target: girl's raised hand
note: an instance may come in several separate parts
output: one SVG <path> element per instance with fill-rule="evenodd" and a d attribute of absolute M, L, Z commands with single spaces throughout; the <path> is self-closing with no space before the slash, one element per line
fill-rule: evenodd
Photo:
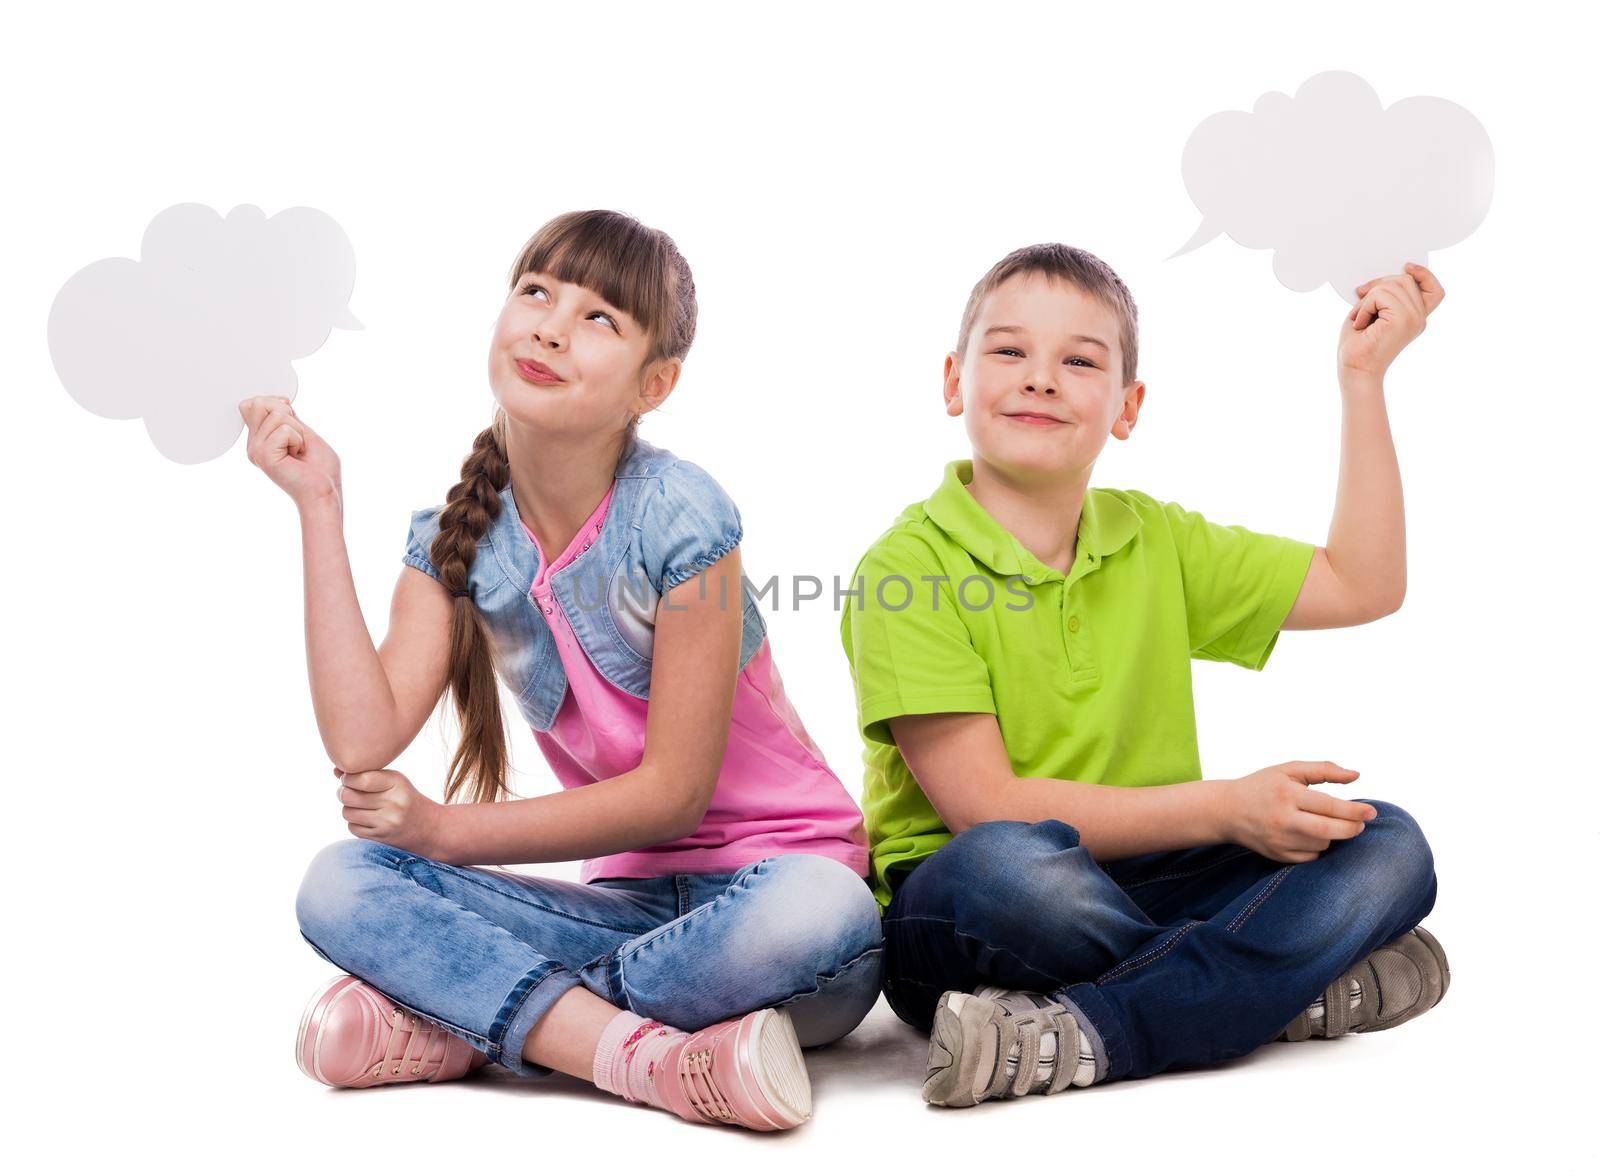
<path fill-rule="evenodd" d="M 438 836 L 445 806 L 419 793 L 403 773 L 389 769 L 347 773 L 334 769 L 340 780 L 336 793 L 343 807 L 342 814 L 351 833 L 358 837 L 378 841 L 428 858 L 438 855 Z"/>
<path fill-rule="evenodd" d="M 339 458 L 330 445 L 298 418 L 288 399 L 277 396 L 257 396 L 241 401 L 238 408 L 248 427 L 247 457 L 291 496 L 297 506 L 303 507 L 321 497 L 339 498 L 342 493 Z"/>
<path fill-rule="evenodd" d="M 1338 347 L 1339 376 L 1357 376 L 1380 379 L 1399 352 L 1425 329 L 1426 319 L 1444 298 L 1443 288 L 1429 269 L 1409 262 L 1404 273 L 1377 278 L 1358 287 L 1355 292 L 1362 301 L 1343 320 Z"/>

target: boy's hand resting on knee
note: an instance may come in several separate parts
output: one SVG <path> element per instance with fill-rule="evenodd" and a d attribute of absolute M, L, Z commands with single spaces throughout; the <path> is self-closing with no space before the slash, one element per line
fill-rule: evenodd
<path fill-rule="evenodd" d="M 436 857 L 445 806 L 419 793 L 403 773 L 389 769 L 345 773 L 335 766 L 334 774 L 341 779 L 337 792 L 347 826 L 355 836 L 380 842 L 426 857 Z"/>
<path fill-rule="evenodd" d="M 1309 788 L 1314 783 L 1351 783 L 1360 774 L 1327 761 L 1314 762 L 1296 761 L 1269 767 L 1239 779 L 1228 781 L 1224 791 L 1223 829 L 1226 841 L 1244 846 L 1276 861 L 1298 863 L 1313 860 L 1335 840 L 1356 837 L 1377 814 L 1373 807 L 1364 803 L 1344 800 Z"/>

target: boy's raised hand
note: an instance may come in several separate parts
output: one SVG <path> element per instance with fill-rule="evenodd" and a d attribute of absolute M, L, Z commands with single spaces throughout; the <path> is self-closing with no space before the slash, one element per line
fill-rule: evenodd
<path fill-rule="evenodd" d="M 1350 376 L 1380 379 L 1399 352 L 1425 329 L 1426 319 L 1444 298 L 1443 288 L 1429 269 L 1409 262 L 1404 273 L 1377 278 L 1357 287 L 1356 294 L 1362 301 L 1343 319 L 1338 346 L 1338 365 L 1341 379 Z"/>
<path fill-rule="evenodd" d="M 1298 863 L 1313 860 L 1334 840 L 1352 838 L 1364 830 L 1365 822 L 1376 817 L 1376 809 L 1362 802 L 1346 801 L 1308 787 L 1315 783 L 1350 783 L 1360 774 L 1327 761 L 1296 761 L 1269 767 L 1237 780 L 1227 780 L 1223 816 L 1224 841 L 1244 846 L 1276 861 Z"/>

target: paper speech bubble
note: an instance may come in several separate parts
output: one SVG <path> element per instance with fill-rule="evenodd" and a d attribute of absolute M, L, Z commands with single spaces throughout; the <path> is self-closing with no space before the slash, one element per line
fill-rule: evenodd
<path fill-rule="evenodd" d="M 362 329 L 346 307 L 354 284 L 354 252 L 344 231 L 328 215 L 307 206 L 283 210 L 269 219 L 255 205 L 237 205 L 224 219 L 204 204 L 179 204 L 156 215 L 144 233 L 139 260 L 106 257 L 73 273 L 56 295 L 48 319 L 49 348 L 54 368 L 70 396 L 89 411 L 113 419 L 142 418 L 156 450 L 173 461 L 192 465 L 228 452 L 245 426 L 236 405 L 254 395 L 295 396 L 298 381 L 291 362 L 322 347 L 334 327 Z"/>
<path fill-rule="evenodd" d="M 1489 207 L 1494 177 L 1493 150 L 1483 125 L 1462 106 L 1436 97 L 1410 97 L 1384 109 L 1376 91 L 1358 75 L 1331 70 L 1308 78 L 1292 97 L 1273 91 L 1259 97 L 1251 112 L 1225 110 L 1200 122 L 1187 141 L 1181 163 L 1185 186 L 1204 219 L 1192 238 L 1171 257 L 1179 257 L 1223 233 L 1247 248 L 1274 250 L 1273 273 L 1286 288 L 1302 293 L 1329 283 L 1350 305 L 1357 305 L 1354 289 L 1369 279 L 1402 272 L 1406 261 L 1426 265 L 1429 252 L 1462 241 L 1480 225 Z"/>

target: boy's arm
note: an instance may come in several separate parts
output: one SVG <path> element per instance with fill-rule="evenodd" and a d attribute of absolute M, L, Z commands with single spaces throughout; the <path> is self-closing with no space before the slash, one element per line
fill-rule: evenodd
<path fill-rule="evenodd" d="M 1298 597 L 1281 627 L 1285 629 L 1320 629 L 1365 623 L 1397 611 L 1404 598 L 1406 586 L 1405 523 L 1399 470 L 1384 401 L 1384 374 L 1397 353 L 1424 329 L 1426 318 L 1445 296 L 1436 278 L 1423 266 L 1408 266 L 1406 273 L 1375 280 L 1356 289 L 1363 302 L 1345 318 L 1341 331 L 1338 374 L 1342 400 L 1340 465 L 1335 508 L 1326 547 L 1317 547 Z"/>
<path fill-rule="evenodd" d="M 940 713 L 896 716 L 888 721 L 893 737 L 913 776 L 952 834 L 974 825 L 993 820 L 1041 821 L 1053 818 L 1074 825 L 1093 859 L 1104 860 L 1228 841 L 1223 809 L 1223 781 L 1204 780 L 1136 788 L 1014 775 L 995 715 L 987 713 Z"/>
<path fill-rule="evenodd" d="M 988 713 L 942 713 L 896 716 L 888 720 L 894 739 L 919 786 L 953 834 L 982 822 L 999 820 L 1040 821 L 1054 818 L 1076 827 L 1080 845 L 1099 861 L 1203 845 L 1236 843 L 1277 861 L 1295 863 L 1313 860 L 1335 840 L 1358 836 L 1377 811 L 1364 802 L 1347 801 L 1309 787 L 1315 783 L 1351 783 L 1359 774 L 1329 762 L 1294 761 L 1266 768 L 1240 779 L 1203 780 L 1142 787 L 1120 787 L 1036 777 L 1018 778 L 1012 772 L 995 716 Z"/>
<path fill-rule="evenodd" d="M 1281 627 L 1285 629 L 1322 629 L 1363 624 L 1395 612 L 1403 601 L 1406 584 L 1405 526 L 1400 475 L 1386 410 L 1382 380 L 1342 377 L 1341 457 L 1336 502 L 1326 547 L 1317 547 L 1296 601 Z"/>

